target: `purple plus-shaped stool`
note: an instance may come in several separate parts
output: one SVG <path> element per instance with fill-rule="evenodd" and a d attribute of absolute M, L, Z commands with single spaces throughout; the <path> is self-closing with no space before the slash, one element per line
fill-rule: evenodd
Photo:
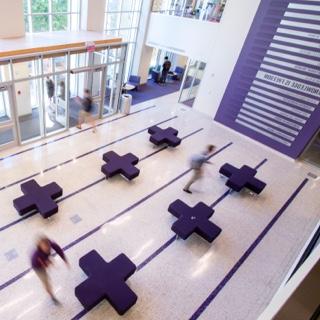
<path fill-rule="evenodd" d="M 175 147 L 181 144 L 181 139 L 177 137 L 178 133 L 179 132 L 175 129 L 171 127 L 169 127 L 165 129 L 163 129 L 157 126 L 153 126 L 148 129 L 148 133 L 151 134 L 150 139 L 150 141 L 154 144 L 158 146 L 165 143 L 166 144 L 171 147 Z"/>
<path fill-rule="evenodd" d="M 54 200 L 62 195 L 63 191 L 61 187 L 57 183 L 53 182 L 47 185 L 41 187 L 34 179 L 21 184 L 21 189 L 24 194 L 25 195 L 13 200 L 13 205 L 20 215 L 23 215 L 31 211 L 36 210 L 40 213 L 43 218 L 47 218 L 58 212 L 58 206 Z"/>
<path fill-rule="evenodd" d="M 263 182 L 255 177 L 257 170 L 250 167 L 246 165 L 243 166 L 239 169 L 227 163 L 220 168 L 219 173 L 229 178 L 228 179 L 225 185 L 233 190 L 238 192 L 245 188 L 246 188 L 255 193 L 260 194 L 267 184 Z"/>
<path fill-rule="evenodd" d="M 185 240 L 193 233 L 196 233 L 206 240 L 211 243 L 214 239 L 218 237 L 222 230 L 216 225 L 209 220 L 213 214 L 214 210 L 202 202 L 199 202 L 195 207 L 190 207 L 182 201 L 178 199 L 169 205 L 168 211 L 173 215 L 179 219 L 173 224 L 171 229 L 181 238 Z"/>
<path fill-rule="evenodd" d="M 78 299 L 86 310 L 90 310 L 102 301 L 106 299 L 121 316 L 137 302 L 137 295 L 127 286 L 125 282 L 135 271 L 136 267 L 133 263 L 125 254 L 121 254 L 108 263 L 94 250 L 92 250 L 84 256 L 80 258 L 79 265 L 88 277 L 87 279 L 75 288 L 75 294 Z"/>
<path fill-rule="evenodd" d="M 101 167 L 101 171 L 105 174 L 107 179 L 117 174 L 121 174 L 129 180 L 133 179 L 139 175 L 140 170 L 134 166 L 139 162 L 139 158 L 132 154 L 133 153 L 128 153 L 122 156 L 119 155 L 113 151 L 109 151 L 103 155 L 103 160 L 107 163 Z"/>

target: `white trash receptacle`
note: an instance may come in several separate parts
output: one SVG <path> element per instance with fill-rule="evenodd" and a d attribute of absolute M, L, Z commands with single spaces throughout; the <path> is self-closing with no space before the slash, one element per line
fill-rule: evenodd
<path fill-rule="evenodd" d="M 121 101 L 121 112 L 125 114 L 129 114 L 130 112 L 132 101 L 132 95 L 128 94 L 122 94 Z"/>

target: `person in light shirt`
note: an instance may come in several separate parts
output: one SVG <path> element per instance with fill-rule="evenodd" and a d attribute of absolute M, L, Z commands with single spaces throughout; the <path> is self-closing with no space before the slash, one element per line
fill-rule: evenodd
<path fill-rule="evenodd" d="M 191 157 L 190 166 L 193 172 L 191 179 L 188 182 L 182 190 L 190 194 L 192 193 L 190 190 L 191 185 L 193 185 L 196 181 L 201 179 L 203 175 L 203 165 L 206 163 L 212 164 L 209 160 L 209 159 L 215 148 L 215 146 L 213 145 L 208 145 L 205 150 L 205 151 L 200 154 L 196 154 Z"/>

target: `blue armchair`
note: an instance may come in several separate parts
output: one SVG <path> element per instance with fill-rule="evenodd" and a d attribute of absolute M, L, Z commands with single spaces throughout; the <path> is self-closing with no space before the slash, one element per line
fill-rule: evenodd
<path fill-rule="evenodd" d="M 177 76 L 177 80 L 181 80 L 183 78 L 184 70 L 185 72 L 184 68 L 177 66 L 176 67 L 174 71 L 175 72 Z"/>
<path fill-rule="evenodd" d="M 151 70 L 151 77 L 154 82 L 158 83 L 160 78 L 160 72 L 155 70 Z"/>
<path fill-rule="evenodd" d="M 135 90 L 138 90 L 139 86 L 140 86 L 141 78 L 140 76 L 132 75 L 131 74 L 127 83 L 131 85 L 135 86 Z"/>

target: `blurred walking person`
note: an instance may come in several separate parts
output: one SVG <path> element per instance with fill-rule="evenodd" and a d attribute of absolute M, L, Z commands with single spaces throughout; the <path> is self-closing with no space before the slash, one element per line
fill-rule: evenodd
<path fill-rule="evenodd" d="M 82 99 L 78 97 L 77 100 L 80 105 L 81 105 L 81 109 L 79 113 L 79 116 L 77 128 L 80 129 L 83 123 L 88 121 L 92 125 L 93 131 L 94 132 L 96 132 L 96 127 L 95 120 L 91 113 L 93 109 L 93 103 L 91 95 L 89 89 L 84 89 L 84 95 Z"/>
<path fill-rule="evenodd" d="M 201 179 L 203 175 L 203 165 L 206 163 L 212 164 L 209 160 L 209 159 L 215 148 L 215 146 L 213 145 L 208 145 L 205 150 L 205 151 L 200 154 L 196 154 L 191 157 L 190 166 L 193 172 L 192 175 L 191 179 L 189 181 L 183 189 L 183 191 L 184 191 L 190 194 L 192 193 L 190 190 L 191 185 L 193 185 L 196 181 Z"/>
<path fill-rule="evenodd" d="M 47 94 L 50 104 L 53 102 L 53 99 L 55 91 L 55 85 L 52 79 L 48 76 L 46 78 L 46 82 Z"/>
<path fill-rule="evenodd" d="M 49 276 L 47 271 L 49 267 L 53 264 L 52 260 L 50 258 L 53 250 L 63 259 L 67 266 L 69 266 L 68 262 L 63 251 L 60 246 L 45 236 L 41 236 L 37 242 L 36 248 L 31 257 L 31 264 L 34 271 L 41 281 L 45 289 L 50 296 L 52 300 L 56 305 L 60 304 L 58 300 L 55 296 L 53 292 Z"/>

